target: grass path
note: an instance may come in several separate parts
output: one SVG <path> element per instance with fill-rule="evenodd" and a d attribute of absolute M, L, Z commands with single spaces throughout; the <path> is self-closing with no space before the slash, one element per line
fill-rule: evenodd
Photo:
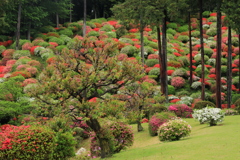
<path fill-rule="evenodd" d="M 193 119 L 186 119 L 192 127 L 192 131 L 190 136 L 179 141 L 169 142 L 160 142 L 157 137 L 152 137 L 148 135 L 147 123 L 142 126 L 146 129 L 142 132 L 138 133 L 135 124 L 134 129 L 135 140 L 133 146 L 126 150 L 114 155 L 107 160 L 235 160 L 240 159 L 240 116 L 227 116 L 222 124 L 216 126 L 210 127 L 206 124 L 201 125 Z"/>

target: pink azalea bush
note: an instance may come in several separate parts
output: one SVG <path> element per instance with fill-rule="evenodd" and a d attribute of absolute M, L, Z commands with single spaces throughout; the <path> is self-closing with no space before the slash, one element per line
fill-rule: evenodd
<path fill-rule="evenodd" d="M 185 79 L 181 77 L 177 76 L 178 77 L 173 77 L 171 81 L 171 85 L 175 87 L 176 88 L 180 88 L 184 86 L 185 84 Z"/>
<path fill-rule="evenodd" d="M 187 118 L 191 118 L 191 115 L 193 111 L 192 108 L 189 107 L 185 104 L 174 104 L 170 106 L 169 106 L 168 110 L 175 113 L 177 117 Z"/>

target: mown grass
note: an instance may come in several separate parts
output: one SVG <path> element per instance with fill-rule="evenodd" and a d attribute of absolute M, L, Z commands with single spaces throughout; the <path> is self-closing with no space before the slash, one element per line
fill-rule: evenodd
<path fill-rule="evenodd" d="M 192 131 L 190 136 L 182 139 L 180 141 L 166 142 L 160 142 L 158 137 L 153 137 L 149 136 L 148 131 L 148 125 L 143 123 L 144 131 L 139 133 L 138 133 L 135 125 L 133 125 L 134 130 L 135 140 L 133 146 L 124 151 L 113 155 L 113 157 L 106 159 L 111 160 L 175 160 L 233 160 L 240 159 L 240 115 L 237 116 L 227 116 L 222 124 L 218 124 L 217 126 L 209 127 L 208 124 L 201 124 L 193 119 L 186 119 L 192 127 Z"/>

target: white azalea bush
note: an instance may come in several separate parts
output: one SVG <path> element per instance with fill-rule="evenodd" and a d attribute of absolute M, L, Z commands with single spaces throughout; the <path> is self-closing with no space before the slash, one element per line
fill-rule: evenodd
<path fill-rule="evenodd" d="M 185 121 L 180 118 L 172 120 L 169 120 L 171 121 L 165 123 L 160 126 L 158 132 L 158 136 L 160 141 L 174 141 L 179 140 L 179 139 L 190 135 L 191 130 L 191 126 Z"/>
<path fill-rule="evenodd" d="M 225 116 L 225 112 L 219 108 L 215 108 L 207 106 L 208 107 L 206 107 L 202 109 L 194 110 L 192 115 L 194 119 L 197 119 L 201 124 L 205 123 L 205 122 L 210 124 L 210 126 L 214 126 L 215 125 L 219 122 L 222 122 Z"/>

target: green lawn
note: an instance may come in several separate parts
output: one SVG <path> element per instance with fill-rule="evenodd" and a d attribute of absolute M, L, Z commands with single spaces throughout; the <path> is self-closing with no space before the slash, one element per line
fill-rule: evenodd
<path fill-rule="evenodd" d="M 227 116 L 222 124 L 218 124 L 217 126 L 209 127 L 208 124 L 201 124 L 193 119 L 186 119 L 192 127 L 192 131 L 189 137 L 184 138 L 179 141 L 167 142 L 160 142 L 158 137 L 153 137 L 149 136 L 148 131 L 147 124 L 143 124 L 144 131 L 140 133 L 136 132 L 136 125 L 134 125 L 134 131 L 135 138 L 133 146 L 124 151 L 114 155 L 107 160 L 174 160 L 172 159 L 179 160 L 235 160 L 240 159 L 240 115 L 237 116 Z"/>

